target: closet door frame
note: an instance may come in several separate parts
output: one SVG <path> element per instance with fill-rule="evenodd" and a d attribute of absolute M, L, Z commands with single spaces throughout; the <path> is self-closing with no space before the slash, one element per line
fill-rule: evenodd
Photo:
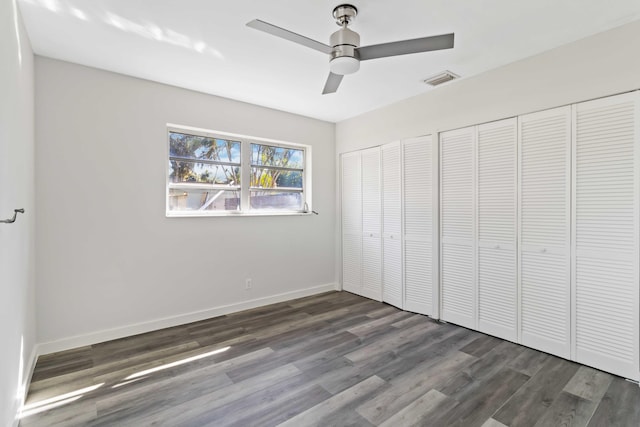
<path fill-rule="evenodd" d="M 433 178 L 432 187 L 433 195 L 432 199 L 433 205 L 433 268 L 434 274 L 433 281 L 433 318 L 438 319 L 442 318 L 440 309 L 441 305 L 441 281 L 440 276 L 441 272 L 440 268 L 441 264 L 440 219 L 440 153 L 439 133 L 435 133 L 431 135 L 432 141 L 432 156 Z"/>

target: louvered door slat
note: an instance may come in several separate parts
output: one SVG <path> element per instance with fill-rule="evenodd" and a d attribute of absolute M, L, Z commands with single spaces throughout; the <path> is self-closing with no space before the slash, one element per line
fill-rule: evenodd
<path fill-rule="evenodd" d="M 380 177 L 381 173 L 380 156 L 380 150 L 378 147 L 361 151 L 362 175 L 362 230 L 364 234 L 372 234 L 379 236 L 381 232 L 381 194 Z"/>
<path fill-rule="evenodd" d="M 441 263 L 442 261 L 441 279 L 442 285 L 441 304 L 442 308 L 441 315 L 442 319 L 454 323 L 471 328 L 475 328 L 474 316 L 475 308 L 475 296 L 473 292 L 474 275 L 474 271 L 472 267 L 474 264 L 474 253 L 472 245 L 458 245 L 454 243 L 446 243 L 442 242 Z"/>
<path fill-rule="evenodd" d="M 427 315 L 433 315 L 433 262 L 434 262 L 431 242 L 427 242 L 418 240 L 409 240 L 405 239 L 405 309 L 411 311 Z"/>
<path fill-rule="evenodd" d="M 404 201 L 404 276 L 405 292 L 404 309 L 427 315 L 434 315 L 434 264 L 435 260 L 433 256 L 433 213 L 434 208 L 433 197 L 433 175 L 434 171 L 432 154 L 433 150 L 432 138 L 430 136 L 403 141 L 403 169 L 404 177 L 403 181 Z"/>
<path fill-rule="evenodd" d="M 523 249 L 521 253 L 520 265 L 521 297 L 522 301 L 521 310 L 521 331 L 523 344 L 569 358 L 569 338 L 568 334 L 570 301 L 568 292 L 569 278 L 568 260 L 565 253 L 556 254 L 547 252 L 528 250 Z"/>
<path fill-rule="evenodd" d="M 360 295 L 361 293 L 362 281 L 362 277 L 361 273 L 362 269 L 362 241 L 361 236 L 350 234 L 344 234 L 342 239 L 343 261 L 343 290 L 351 292 Z"/>
<path fill-rule="evenodd" d="M 342 225 L 343 233 L 350 234 L 360 234 L 362 229 L 362 223 L 361 168 L 361 157 L 358 151 L 353 153 L 347 153 L 342 155 Z"/>
<path fill-rule="evenodd" d="M 343 271 L 342 284 L 344 290 L 360 294 L 362 285 L 362 214 L 361 159 L 360 152 L 342 154 L 342 239 Z"/>
<path fill-rule="evenodd" d="M 509 248 L 496 248 L 478 247 L 478 326 L 480 331 L 513 341 L 517 341 L 517 295 L 516 256 L 515 247 Z"/>
<path fill-rule="evenodd" d="M 383 273 L 383 301 L 387 302 L 402 309 L 402 245 L 400 240 L 395 240 L 392 238 L 385 238 L 383 241 L 383 252 L 384 256 Z"/>
<path fill-rule="evenodd" d="M 431 136 L 403 142 L 404 155 L 404 195 L 405 235 L 431 239 L 433 231 L 433 191 L 432 187 L 433 179 L 432 150 Z"/>
<path fill-rule="evenodd" d="M 574 171 L 574 237 L 575 253 L 574 276 L 574 343 L 576 360 L 635 380 L 639 378 L 638 329 L 638 176 L 638 92 L 579 104 L 574 107 L 574 140 L 575 148 Z"/>
<path fill-rule="evenodd" d="M 363 236 L 362 241 L 362 286 L 360 295 L 379 301 L 382 301 L 382 241 L 380 236 L 371 237 L 371 233 Z"/>
<path fill-rule="evenodd" d="M 380 149 L 378 147 L 361 151 L 362 175 L 362 282 L 361 295 L 378 301 L 382 301 L 382 252 L 381 229 L 381 181 Z"/>
<path fill-rule="evenodd" d="M 382 146 L 383 182 L 383 231 L 386 236 L 393 234 L 398 236 L 401 232 L 401 215 L 402 211 L 401 206 L 401 154 L 399 142 Z"/>
<path fill-rule="evenodd" d="M 381 146 L 382 167 L 383 245 L 383 301 L 387 302 L 400 308 L 403 308 L 403 282 L 402 271 L 403 267 L 402 256 L 402 200 L 401 151 L 400 142 Z"/>
<path fill-rule="evenodd" d="M 475 215 L 474 210 L 475 127 L 440 133 L 441 185 L 440 200 L 441 214 L 441 318 L 447 321 L 471 328 L 476 328 L 475 259 Z"/>
<path fill-rule="evenodd" d="M 516 251 L 516 184 L 517 176 L 516 163 L 517 135 L 516 118 L 477 126 L 477 174 L 478 278 L 478 330 L 513 341 L 517 341 L 517 300 Z"/>
<path fill-rule="evenodd" d="M 519 117 L 518 127 L 520 144 L 519 155 L 519 218 L 520 248 L 519 252 L 520 278 L 520 339 L 523 344 L 566 358 L 570 357 L 570 175 L 571 110 L 569 106 Z"/>

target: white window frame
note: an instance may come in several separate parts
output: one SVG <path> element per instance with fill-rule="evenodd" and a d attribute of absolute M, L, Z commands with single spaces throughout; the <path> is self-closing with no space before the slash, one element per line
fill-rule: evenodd
<path fill-rule="evenodd" d="M 240 176 L 240 186 L 231 185 L 209 184 L 200 183 L 196 184 L 174 183 L 170 182 L 169 168 L 165 162 L 166 183 L 165 187 L 166 201 L 165 211 L 167 217 L 208 217 L 231 216 L 267 216 L 312 215 L 311 190 L 311 178 L 312 174 L 311 167 L 311 146 L 307 145 L 245 135 L 210 130 L 174 124 L 166 124 L 166 150 L 165 161 L 170 161 L 170 132 L 183 133 L 198 136 L 235 141 L 241 143 Z M 271 189 L 264 189 L 250 186 L 251 160 L 251 144 L 255 144 L 294 149 L 303 151 L 304 163 L 302 170 L 302 190 L 283 188 L 272 190 L 283 192 L 292 191 L 301 193 L 302 207 L 297 210 L 250 209 L 250 191 L 271 191 Z M 173 211 L 169 210 L 170 189 L 182 189 L 180 188 L 203 190 L 234 190 L 240 192 L 240 209 L 232 211 Z M 295 167 L 288 170 L 300 170 Z M 278 167 L 268 167 L 273 170 Z"/>

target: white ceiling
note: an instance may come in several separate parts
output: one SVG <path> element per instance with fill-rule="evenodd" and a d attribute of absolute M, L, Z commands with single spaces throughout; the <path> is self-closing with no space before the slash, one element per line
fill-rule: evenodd
<path fill-rule="evenodd" d="M 350 28 L 360 33 L 362 46 L 398 40 L 455 32 L 455 49 L 366 61 L 356 74 L 345 76 L 337 94 L 320 95 L 328 73 L 328 57 L 319 52 L 247 27 L 246 23 L 257 18 L 325 43 L 337 27 L 330 13 L 341 0 L 18 0 L 35 53 L 42 55 L 330 121 L 336 122 L 433 89 L 423 83 L 423 79 L 447 69 L 465 78 L 635 20 L 640 19 L 640 0 L 351 0 L 360 12 Z"/>

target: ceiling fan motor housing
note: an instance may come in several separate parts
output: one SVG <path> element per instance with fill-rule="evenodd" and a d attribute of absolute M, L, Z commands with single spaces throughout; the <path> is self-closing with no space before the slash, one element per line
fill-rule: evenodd
<path fill-rule="evenodd" d="M 356 49 L 360 44 L 360 38 L 359 34 L 349 29 L 345 26 L 331 35 L 330 39 L 330 43 L 333 48 L 330 59 L 330 69 L 332 73 L 342 75 L 354 73 L 360 69 L 360 63 Z"/>

